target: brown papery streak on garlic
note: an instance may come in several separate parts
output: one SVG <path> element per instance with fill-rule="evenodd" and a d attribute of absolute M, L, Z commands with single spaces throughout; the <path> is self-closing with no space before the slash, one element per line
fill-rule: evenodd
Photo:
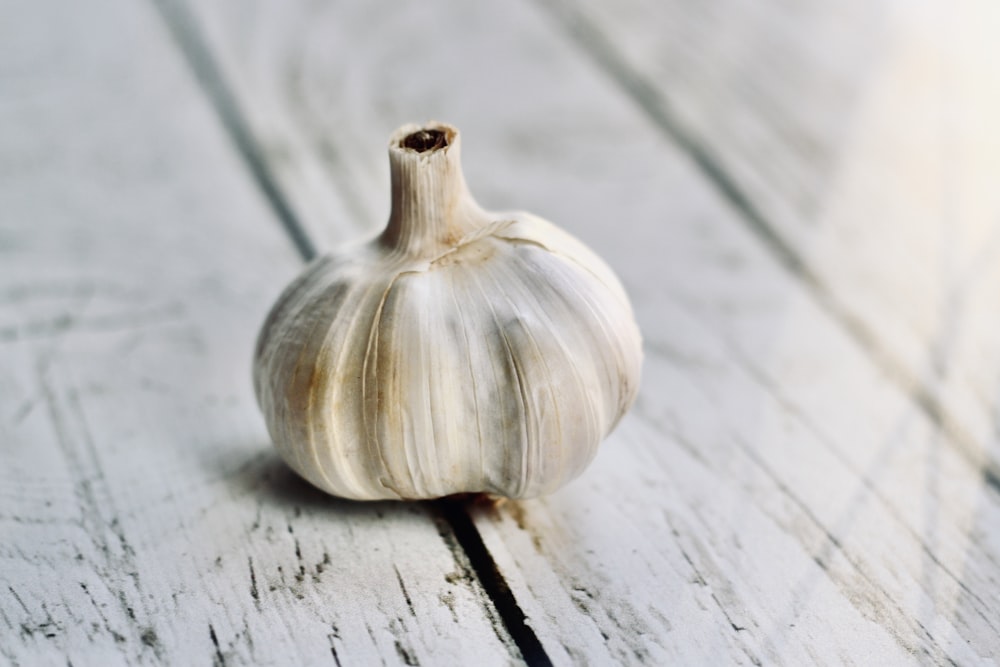
<path fill-rule="evenodd" d="M 387 227 L 372 242 L 315 259 L 279 298 L 261 329 L 254 360 L 254 386 L 273 441 L 288 465 L 317 487 L 337 496 L 358 499 L 423 499 L 462 493 L 482 493 L 517 498 L 548 494 L 580 474 L 635 398 L 640 379 L 641 339 L 627 296 L 613 272 L 589 249 L 556 226 L 526 212 L 492 213 L 482 210 L 469 193 L 460 166 L 460 133 L 448 124 L 400 127 L 389 142 L 393 207 Z"/>

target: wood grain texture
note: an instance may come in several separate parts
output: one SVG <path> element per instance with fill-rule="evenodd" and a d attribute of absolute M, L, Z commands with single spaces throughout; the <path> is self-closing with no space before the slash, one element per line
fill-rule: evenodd
<path fill-rule="evenodd" d="M 998 496 L 966 454 L 881 369 L 803 285 L 791 277 L 678 146 L 579 51 L 573 39 L 543 21 L 547 13 L 516 3 L 492 11 L 443 0 L 407 9 L 372 2 L 361 8 L 292 3 L 246 11 L 242 3 L 198 5 L 199 20 L 262 146 L 275 147 L 268 158 L 322 246 L 342 240 L 353 222 L 361 233 L 374 233 L 387 213 L 386 170 L 380 147 L 389 131 L 404 120 L 438 117 L 462 127 L 469 184 L 487 207 L 519 206 L 542 214 L 577 234 L 611 261 L 633 296 L 647 340 L 646 376 L 638 404 L 582 479 L 552 497 L 475 513 L 476 524 L 550 657 L 560 664 L 668 662 L 984 664 L 998 656 Z M 325 211 L 295 172 L 327 174 L 309 184 L 357 197 L 351 211 Z"/>
<path fill-rule="evenodd" d="M 721 0 L 707 3 L 630 1 L 615 4 L 545 0 L 555 21 L 663 131 L 682 143 L 716 185 L 774 247 L 844 325 L 950 435 L 951 440 L 996 483 L 1000 482 L 1000 350 L 994 342 L 1000 337 L 1000 194 L 994 175 L 1000 167 L 1000 138 L 993 120 L 1000 115 L 1000 79 L 996 74 L 1000 10 L 991 2 L 804 2 L 759 4 Z"/>
<path fill-rule="evenodd" d="M 520 658 L 449 529 L 427 505 L 340 503 L 307 487 L 276 459 L 253 400 L 249 371 L 253 340 L 268 305 L 301 265 L 294 248 L 261 197 L 152 5 L 113 0 L 81 4 L 55 2 L 5 3 L 0 12 L 0 406 L 0 663 L 14 665 L 203 664 L 512 664 Z"/>

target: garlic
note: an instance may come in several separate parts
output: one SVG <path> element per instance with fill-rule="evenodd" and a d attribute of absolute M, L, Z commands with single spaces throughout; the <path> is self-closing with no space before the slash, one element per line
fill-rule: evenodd
<path fill-rule="evenodd" d="M 418 499 L 475 491 L 516 498 L 547 494 L 579 475 L 596 454 L 597 446 L 633 402 L 638 388 L 642 353 L 640 335 L 626 294 L 612 271 L 587 247 L 550 223 L 527 213 L 488 213 L 470 197 L 460 166 L 459 135 L 454 127 L 433 122 L 422 128 L 411 124 L 398 129 L 389 143 L 392 189 L 391 218 L 381 235 L 364 245 L 314 260 L 278 299 L 259 334 L 254 363 L 255 390 L 273 441 L 287 463 L 312 484 L 334 495 L 354 499 Z"/>

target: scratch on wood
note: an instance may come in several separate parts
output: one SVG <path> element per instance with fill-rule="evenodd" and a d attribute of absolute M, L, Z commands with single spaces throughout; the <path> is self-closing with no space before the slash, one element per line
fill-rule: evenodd
<path fill-rule="evenodd" d="M 412 616 L 416 617 L 416 613 L 411 599 L 409 595 L 397 566 L 393 564 L 393 567 L 400 589 L 403 593 L 404 599 Z"/>
<path fill-rule="evenodd" d="M 397 639 L 394 644 L 397 653 L 405 664 L 411 667 L 418 667 L 419 663 L 411 650 L 404 647 L 398 639 Z"/>
<path fill-rule="evenodd" d="M 328 639 L 330 644 L 331 653 L 336 667 L 342 667 L 337 650 L 336 649 L 335 642 L 340 639 L 340 635 L 338 627 L 334 624 L 331 624 L 331 631 L 328 635 Z"/>
<path fill-rule="evenodd" d="M 22 423 L 24 419 L 30 415 L 37 403 L 37 401 L 33 398 L 24 401 L 17 409 L 11 417 L 9 424 L 12 426 L 17 426 Z"/>
<path fill-rule="evenodd" d="M 226 663 L 225 657 L 221 650 L 214 626 L 210 622 L 209 627 L 209 632 L 210 638 L 214 647 L 214 654 L 213 663 L 214 667 L 224 667 Z"/>
<path fill-rule="evenodd" d="M 248 557 L 248 563 L 251 585 L 250 589 L 251 597 L 254 599 L 255 603 L 259 605 L 259 594 L 256 577 L 252 557 Z"/>
<path fill-rule="evenodd" d="M 116 643 L 124 643 L 126 640 L 124 636 L 110 627 L 110 622 L 103 610 L 102 606 L 97 603 L 87 585 L 79 581 L 79 585 L 95 610 L 104 625 L 105 630 L 112 636 Z M 99 626 L 95 624 L 94 629 L 97 630 Z"/>
<path fill-rule="evenodd" d="M 261 522 L 263 502 L 258 498 L 256 505 L 255 516 L 254 520 L 250 527 L 249 532 L 254 532 L 258 530 L 261 526 Z"/>
<path fill-rule="evenodd" d="M 306 570 L 302 555 L 301 546 L 298 538 L 296 537 L 294 541 L 295 552 L 296 558 L 299 564 L 298 571 L 295 576 L 296 580 L 301 583 L 305 579 Z"/>
<path fill-rule="evenodd" d="M 12 586 L 8 584 L 8 589 L 11 594 L 25 612 L 25 613 L 29 614 L 31 613 L 28 608 Z"/>
<path fill-rule="evenodd" d="M 151 648 L 158 657 L 161 657 L 162 646 L 159 641 L 158 635 L 152 627 L 147 627 L 141 632 L 140 639 L 144 646 Z"/>
<path fill-rule="evenodd" d="M 315 568 L 315 572 L 314 579 L 319 582 L 321 576 L 325 570 L 331 563 L 331 558 L 329 552 L 324 551 L 323 556 L 321 561 L 316 564 Z"/>
<path fill-rule="evenodd" d="M 379 643 L 376 638 L 374 633 L 370 625 L 366 621 L 365 628 L 373 646 L 378 647 Z M 386 665 L 384 656 L 380 655 L 380 658 L 383 665 Z"/>

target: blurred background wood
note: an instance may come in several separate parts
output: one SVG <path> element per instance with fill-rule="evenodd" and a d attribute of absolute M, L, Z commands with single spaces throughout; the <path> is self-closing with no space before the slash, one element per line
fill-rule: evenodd
<path fill-rule="evenodd" d="M 821 303 L 948 435 L 950 441 L 1000 485 L 1000 346 L 1000 192 L 994 176 L 1000 169 L 1000 78 L 998 74 L 1000 7 L 988 1 L 934 2 L 791 2 L 756 4 L 734 0 L 603 3 L 546 0 L 556 21 L 660 128 L 702 162 L 702 169 Z"/>
<path fill-rule="evenodd" d="M 104 0 L 85 12 L 53 1 L 3 9 L 0 129 L 0 258 L 0 428 L 3 450 L 0 554 L 2 653 L 11 663 L 165 662 L 400 664 L 482 663 L 633 664 L 991 663 L 1000 655 L 1000 490 L 997 462 L 1000 192 L 991 181 L 999 162 L 996 10 L 988 3 L 683 3 L 513 2 L 494 8 L 441 0 L 412 5 L 225 1 L 142 5 Z M 549 498 L 467 510 L 487 553 L 469 552 L 437 505 L 340 503 L 304 487 L 272 455 L 248 385 L 249 351 L 266 306 L 312 252 L 374 233 L 389 214 L 385 137 L 401 122 L 433 118 L 461 128 L 469 185 L 487 208 L 525 208 L 553 220 L 595 248 L 618 271 L 632 296 L 646 340 L 647 363 L 640 400 L 581 479 Z M 493 565 L 512 603 L 478 578 Z M 545 653 L 525 649 L 526 631 Z"/>

